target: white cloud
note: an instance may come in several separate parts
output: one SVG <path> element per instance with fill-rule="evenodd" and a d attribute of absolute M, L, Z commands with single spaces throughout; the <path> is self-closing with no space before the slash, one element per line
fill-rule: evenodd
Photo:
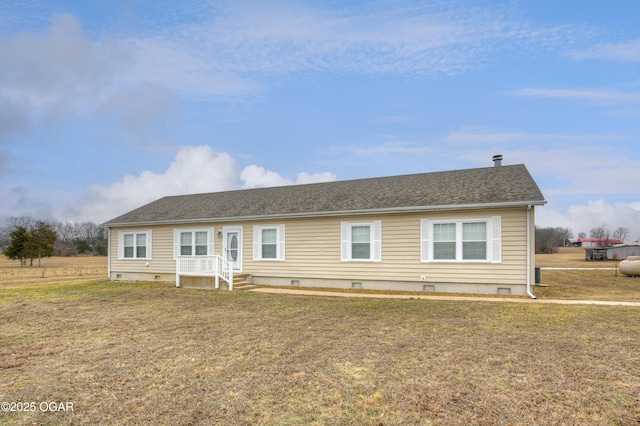
<path fill-rule="evenodd" d="M 5 97 L 0 94 L 0 138 L 7 134 L 28 128 L 30 124 L 30 118 L 31 106 L 28 100 L 24 97 L 15 98 L 13 99 Z M 1 138 L 0 143 L 3 142 Z"/>
<path fill-rule="evenodd" d="M 336 181 L 336 176 L 332 173 L 328 172 L 324 172 L 311 174 L 304 172 L 298 174 L 296 179 L 295 184 L 305 184 L 325 182 Z"/>
<path fill-rule="evenodd" d="M 610 90 L 586 89 L 562 89 L 540 88 L 524 88 L 512 92 L 512 95 L 520 97 L 549 98 L 575 100 L 582 100 L 602 104 L 630 104 L 640 103 L 640 93 L 632 92 L 626 92 Z"/>
<path fill-rule="evenodd" d="M 51 219 L 51 210 L 49 200 L 41 192 L 37 193 L 32 192 L 22 185 L 2 185 L 0 188 L 0 197 L 3 201 L 1 215 L 8 216 L 29 216 L 47 219 Z"/>
<path fill-rule="evenodd" d="M 493 52 L 503 49 L 538 49 L 542 46 L 561 47 L 575 36 L 576 28 L 535 27 L 519 18 L 508 5 L 484 5 L 471 7 L 458 4 L 402 5 L 331 8 L 299 2 L 230 2 L 208 7 L 188 3 L 183 8 L 194 15 L 185 23 L 168 15 L 163 28 L 148 30 L 144 24 L 127 35 L 118 27 L 118 38 L 90 38 L 76 17 L 69 14 L 53 15 L 50 27 L 40 32 L 27 32 L 0 39 L 0 109 L 3 117 L 13 117 L 8 123 L 0 122 L 0 134 L 34 125 L 55 123 L 72 115 L 118 107 L 122 112 L 126 126 L 142 127 L 157 109 L 147 103 L 150 86 L 168 95 L 195 101 L 236 100 L 258 95 L 276 79 L 304 72 L 400 73 L 419 76 L 457 74 L 488 62 Z M 142 102 L 117 102 L 135 94 Z M 153 119 L 160 120 L 167 115 L 163 108 Z M 141 113 L 141 104 L 150 109 Z M 169 8 L 175 14 L 181 7 Z"/>
<path fill-rule="evenodd" d="M 250 165 L 243 169 L 239 178 L 245 182 L 243 186 L 245 188 L 270 187 L 273 186 L 283 186 L 292 183 L 275 172 L 267 170 L 263 167 L 254 165 Z"/>
<path fill-rule="evenodd" d="M 122 137 L 132 138 L 140 144 L 146 145 L 150 142 L 157 143 L 163 139 L 167 125 L 181 116 L 181 111 L 177 104 L 175 95 L 163 87 L 150 83 L 142 82 L 138 87 L 117 91 L 98 107 L 98 112 L 101 117 L 114 118 L 122 127 Z"/>
<path fill-rule="evenodd" d="M 208 146 L 199 146 L 195 147 L 184 147 L 179 150 L 169 168 L 161 174 L 145 171 L 138 175 L 127 175 L 120 181 L 107 186 L 94 185 L 91 189 L 92 193 L 88 200 L 76 211 L 60 212 L 61 219 L 69 220 L 102 222 L 165 196 L 222 191 L 227 190 L 308 183 L 335 180 L 335 175 L 328 173 L 309 174 L 301 172 L 295 181 L 287 179 L 277 173 L 255 165 L 250 165 L 241 170 L 236 160 L 227 153 L 217 152 Z"/>
<path fill-rule="evenodd" d="M 637 213 L 640 202 L 637 183 L 640 179 L 640 163 L 631 153 L 625 152 L 621 145 L 611 144 L 554 142 L 547 141 L 536 145 L 532 144 L 528 147 L 506 145 L 469 150 L 464 150 L 461 158 L 479 166 L 492 167 L 490 160 L 493 154 L 503 154 L 503 165 L 516 164 L 524 164 L 533 176 L 548 203 L 536 211 L 537 225 L 569 227 L 576 233 L 589 230 L 604 223 L 614 229 L 619 226 L 625 226 L 635 230 L 634 239 L 640 236 L 640 218 Z M 605 201 L 582 204 L 585 200 L 592 200 L 597 198 Z M 636 218 L 635 222 L 628 220 L 632 216 Z M 636 213 L 631 212 L 634 207 Z"/>
<path fill-rule="evenodd" d="M 626 242 L 640 240 L 640 202 L 630 203 L 611 204 L 601 200 L 595 200 L 579 205 L 573 205 L 564 210 L 553 209 L 548 206 L 543 207 L 536 210 L 536 225 L 543 227 L 557 227 L 570 228 L 576 238 L 580 232 L 585 232 L 588 236 L 591 229 L 604 225 L 612 232 L 619 227 L 626 227 L 631 231 Z"/>
<path fill-rule="evenodd" d="M 132 79 L 139 75 L 150 76 L 157 84 L 170 86 L 178 92 L 192 98 L 210 99 L 222 96 L 243 96 L 260 91 L 270 84 L 272 79 L 304 72 L 348 72 L 365 74 L 394 73 L 417 75 L 444 75 L 457 74 L 489 62 L 492 53 L 501 50 L 533 50 L 563 48 L 576 38 L 577 29 L 569 26 L 557 27 L 534 26 L 523 20 L 507 4 L 471 6 L 464 4 L 392 5 L 370 4 L 331 9 L 313 4 L 274 1 L 270 2 L 225 2 L 187 24 L 153 33 L 130 35 L 129 44 L 134 47 L 138 61 L 131 74 Z"/>
<path fill-rule="evenodd" d="M 328 172 L 313 174 L 309 174 L 305 172 L 299 173 L 296 180 L 287 179 L 275 172 L 267 170 L 263 167 L 255 165 L 249 165 L 243 169 L 240 175 L 240 179 L 244 182 L 243 188 L 254 188 L 292 185 L 314 183 L 332 181 L 336 180 L 336 176 Z"/>
<path fill-rule="evenodd" d="M 9 38 L 0 39 L 0 70 L 0 95 L 6 99 L 26 101 L 42 116 L 46 116 L 49 110 L 64 105 L 70 105 L 74 108 L 96 104 L 103 97 L 102 90 L 111 88 L 116 77 L 132 61 L 128 49 L 122 44 L 107 40 L 95 42 L 88 39 L 76 18 L 69 14 L 53 15 L 51 28 L 42 33 L 22 33 Z"/>
<path fill-rule="evenodd" d="M 239 173 L 239 167 L 236 161 L 229 155 L 225 153 L 217 153 L 207 146 L 181 148 L 177 153 L 175 159 L 167 170 L 161 174 L 145 171 L 138 175 L 127 175 L 120 181 L 107 186 L 95 185 L 90 188 L 92 193 L 87 202 L 83 204 L 77 213 L 77 220 L 101 222 L 109 219 L 164 196 L 194 193 L 218 191 L 234 189 L 238 186 L 237 177 Z"/>
<path fill-rule="evenodd" d="M 121 128 L 118 138 L 146 142 L 152 132 L 165 123 L 178 114 L 174 93 L 165 86 L 150 83 L 144 76 L 131 77 L 131 71 L 140 58 L 136 57 L 136 50 L 125 42 L 106 39 L 92 40 L 84 31 L 79 21 L 69 13 L 52 16 L 50 26 L 41 32 L 27 32 L 0 39 L 0 131 L 0 135 L 66 123 L 81 117 L 109 119 L 115 117 L 117 126 L 109 126 L 116 132 Z"/>
<path fill-rule="evenodd" d="M 586 50 L 573 52 L 569 53 L 569 56 L 577 60 L 585 60 L 592 59 L 621 62 L 640 62 L 640 39 L 637 39 L 628 41 L 616 43 L 610 43 L 600 44 Z"/>

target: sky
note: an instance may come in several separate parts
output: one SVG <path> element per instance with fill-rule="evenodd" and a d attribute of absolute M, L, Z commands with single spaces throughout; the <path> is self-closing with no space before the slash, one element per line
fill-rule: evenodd
<path fill-rule="evenodd" d="M 8 217 L 28 215 L 39 219 L 101 223 L 163 196 L 493 166 L 492 155 L 503 154 L 503 164 L 526 164 L 548 203 L 536 210 L 536 226 L 570 228 L 576 236 L 598 226 L 629 228 L 628 241 L 640 240 L 640 4 L 635 0 L 402 1 L 289 1 L 105 0 L 83 1 L 0 0 L 0 226 Z"/>

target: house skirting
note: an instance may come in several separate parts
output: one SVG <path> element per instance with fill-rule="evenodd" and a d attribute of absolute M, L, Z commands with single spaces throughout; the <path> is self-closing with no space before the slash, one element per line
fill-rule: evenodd
<path fill-rule="evenodd" d="M 162 282 L 171 283 L 175 285 L 175 281 L 176 277 L 175 273 L 171 274 L 163 273 L 132 272 L 118 272 L 112 271 L 110 275 L 109 279 L 113 281 L 155 281 Z"/>
<path fill-rule="evenodd" d="M 304 287 L 315 288 L 358 289 L 427 292 L 479 294 L 494 295 L 499 294 L 521 296 L 526 296 L 526 285 L 508 284 L 479 284 L 457 283 L 444 283 L 420 281 L 415 282 L 409 281 L 384 281 L 362 280 L 328 279 L 285 277 L 264 277 L 253 275 L 252 280 L 253 284 L 262 285 Z"/>
<path fill-rule="evenodd" d="M 518 296 L 526 296 L 526 285 L 510 284 L 448 283 L 420 281 L 385 281 L 346 279 L 332 279 L 285 277 L 268 277 L 252 275 L 252 284 L 278 286 L 296 286 L 312 288 L 324 288 L 347 289 L 357 288 L 372 290 L 406 291 L 423 292 L 480 294 L 493 295 L 500 294 Z M 122 272 L 112 272 L 110 279 L 116 281 L 155 281 L 175 284 L 175 274 L 158 273 Z M 196 277 L 182 276 L 180 285 L 184 287 L 209 289 L 213 288 L 214 277 Z"/>

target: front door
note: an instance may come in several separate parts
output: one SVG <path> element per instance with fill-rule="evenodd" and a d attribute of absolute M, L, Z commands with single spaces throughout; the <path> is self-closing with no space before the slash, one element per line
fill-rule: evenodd
<path fill-rule="evenodd" d="M 225 260 L 231 263 L 234 271 L 242 271 L 242 227 L 225 227 L 223 230 L 223 253 Z"/>

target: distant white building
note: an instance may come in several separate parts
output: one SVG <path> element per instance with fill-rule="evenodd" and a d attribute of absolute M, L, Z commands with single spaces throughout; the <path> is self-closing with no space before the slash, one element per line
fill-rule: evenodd
<path fill-rule="evenodd" d="M 639 241 L 629 243 L 616 245 L 612 247 L 607 248 L 607 259 L 612 260 L 622 260 L 626 259 L 630 256 L 640 256 L 640 241 Z"/>
<path fill-rule="evenodd" d="M 575 247 L 592 248 L 601 247 L 605 247 L 617 244 L 621 244 L 623 242 L 617 238 L 607 238 L 609 239 L 601 238 L 580 238 L 571 244 Z"/>

